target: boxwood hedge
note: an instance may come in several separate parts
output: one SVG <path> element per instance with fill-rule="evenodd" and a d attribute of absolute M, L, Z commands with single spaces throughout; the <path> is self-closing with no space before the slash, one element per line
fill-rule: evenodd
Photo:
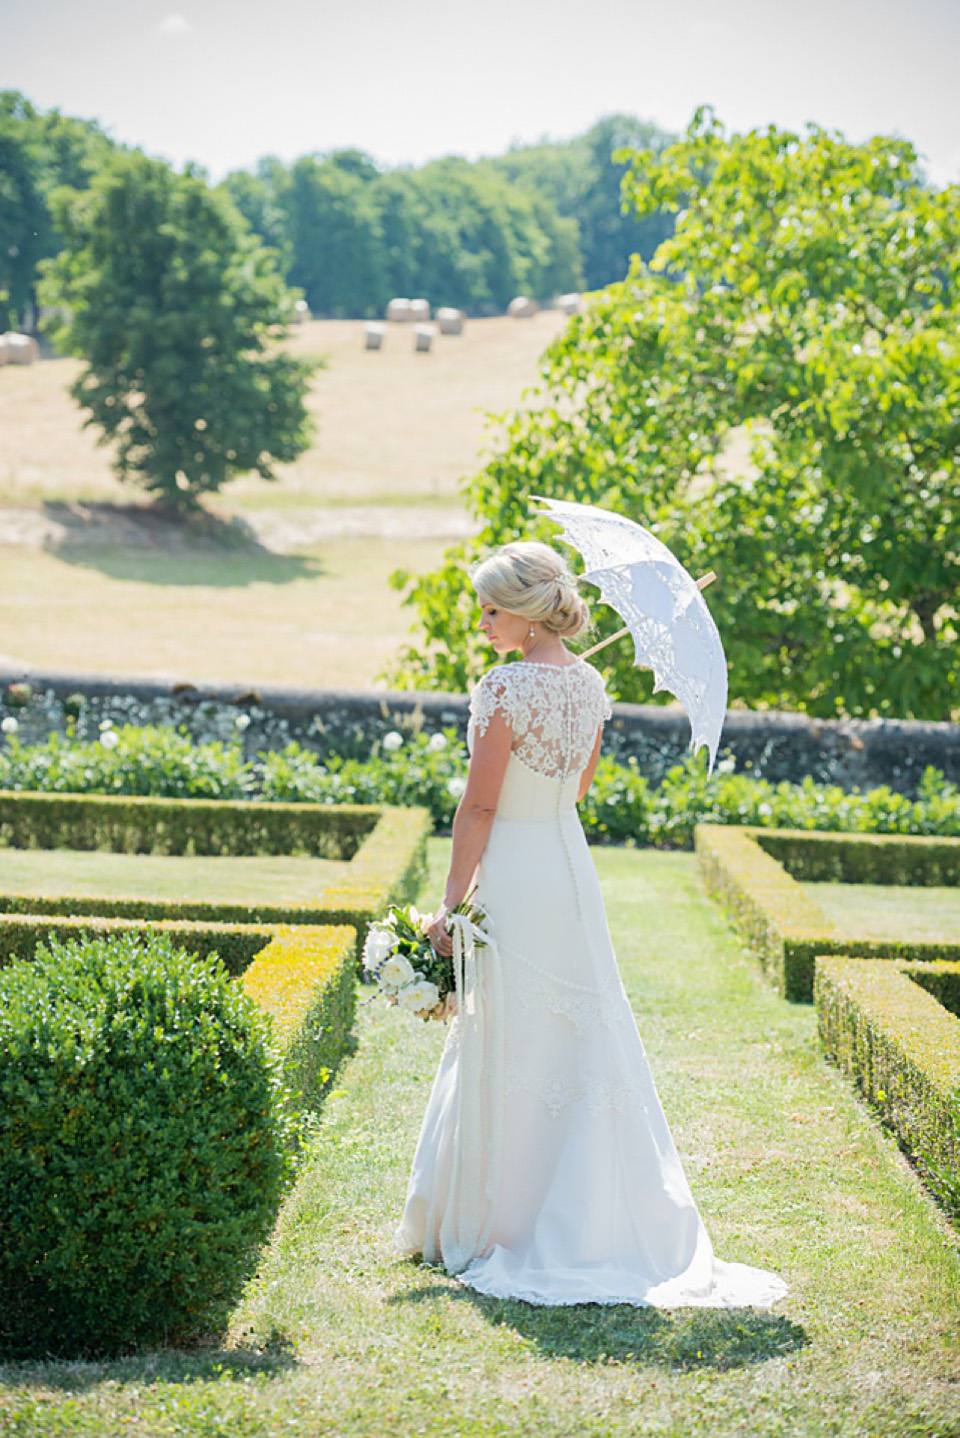
<path fill-rule="evenodd" d="M 960 992 L 960 963 L 913 964 L 891 957 L 875 962 L 842 955 L 817 958 L 815 996 L 820 1034 L 827 1055 L 849 1075 L 895 1133 L 929 1185 L 953 1215 L 960 1218 L 960 1024 L 956 1007 Z M 952 999 L 953 1011 L 934 996 L 941 993 Z"/>
<path fill-rule="evenodd" d="M 184 1341 L 223 1321 L 270 1230 L 288 1173 L 290 1115 L 265 1020 L 253 1002 L 214 959 L 185 954 L 163 935 L 114 934 L 68 944 L 49 938 L 28 962 L 15 962 L 0 974 L 0 1352 L 13 1356 L 109 1354 L 148 1344 Z"/>

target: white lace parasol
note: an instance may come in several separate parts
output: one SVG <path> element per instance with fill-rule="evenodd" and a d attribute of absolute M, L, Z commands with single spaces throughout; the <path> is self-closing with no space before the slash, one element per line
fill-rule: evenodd
<path fill-rule="evenodd" d="M 666 546 L 645 528 L 629 519 L 594 506 L 534 497 L 560 526 L 566 540 L 581 553 L 586 567 L 582 578 L 600 588 L 601 599 L 619 612 L 635 642 L 635 663 L 653 670 L 656 692 L 667 690 L 680 701 L 691 723 L 691 748 L 696 752 L 702 745 L 708 748 L 710 770 L 715 763 L 727 703 L 727 667 L 720 635 L 700 591 L 707 578 L 698 584 Z"/>

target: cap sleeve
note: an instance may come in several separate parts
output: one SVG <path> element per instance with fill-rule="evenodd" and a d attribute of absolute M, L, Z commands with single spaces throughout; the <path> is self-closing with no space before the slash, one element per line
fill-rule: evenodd
<path fill-rule="evenodd" d="M 601 681 L 601 723 L 606 724 L 612 717 L 612 705 L 606 690 Z"/>
<path fill-rule="evenodd" d="M 473 731 L 478 737 L 483 735 L 495 713 L 500 712 L 509 725 L 512 721 L 510 698 L 510 687 L 504 667 L 498 666 L 486 673 L 475 686 L 470 697 L 469 711 Z"/>

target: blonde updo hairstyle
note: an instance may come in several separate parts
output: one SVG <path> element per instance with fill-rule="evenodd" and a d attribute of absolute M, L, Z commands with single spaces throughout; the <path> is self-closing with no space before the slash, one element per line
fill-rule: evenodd
<path fill-rule="evenodd" d="M 589 608 L 578 592 L 576 579 L 563 558 L 547 545 L 536 541 L 517 541 L 505 545 L 471 568 L 470 577 L 480 599 L 536 623 L 565 638 L 573 638 L 581 634 L 589 625 Z"/>

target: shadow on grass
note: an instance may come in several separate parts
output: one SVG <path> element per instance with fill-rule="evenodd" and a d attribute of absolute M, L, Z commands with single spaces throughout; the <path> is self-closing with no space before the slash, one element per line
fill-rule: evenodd
<path fill-rule="evenodd" d="M 203 511 L 181 515 L 157 505 L 47 502 L 43 507 L 45 516 L 60 527 L 60 536 L 45 540 L 44 549 L 69 565 L 94 569 L 112 578 L 168 586 L 242 587 L 253 582 L 279 584 L 322 576 L 325 567 L 313 556 L 278 554 L 266 548 L 242 518 L 225 518 Z"/>
<path fill-rule="evenodd" d="M 435 1283 L 397 1293 L 388 1301 L 394 1304 L 450 1301 L 471 1303 L 493 1326 L 509 1328 L 547 1357 L 566 1358 L 579 1363 L 649 1365 L 681 1370 L 708 1369 L 723 1371 L 768 1361 L 798 1351 L 810 1341 L 802 1327 L 783 1316 L 751 1310 L 689 1309 L 663 1310 L 622 1305 L 584 1304 L 566 1307 L 538 1307 L 517 1301 L 488 1298 L 459 1285 Z"/>
<path fill-rule="evenodd" d="M 65 1393 L 81 1393 L 104 1384 L 182 1384 L 228 1380 L 244 1381 L 252 1376 L 280 1376 L 298 1365 L 295 1349 L 285 1337 L 276 1332 L 257 1344 L 250 1343 L 228 1348 L 198 1345 L 195 1349 L 158 1349 L 111 1359 L 81 1360 L 55 1359 L 42 1360 L 0 1361 L 0 1388 L 45 1389 Z"/>

